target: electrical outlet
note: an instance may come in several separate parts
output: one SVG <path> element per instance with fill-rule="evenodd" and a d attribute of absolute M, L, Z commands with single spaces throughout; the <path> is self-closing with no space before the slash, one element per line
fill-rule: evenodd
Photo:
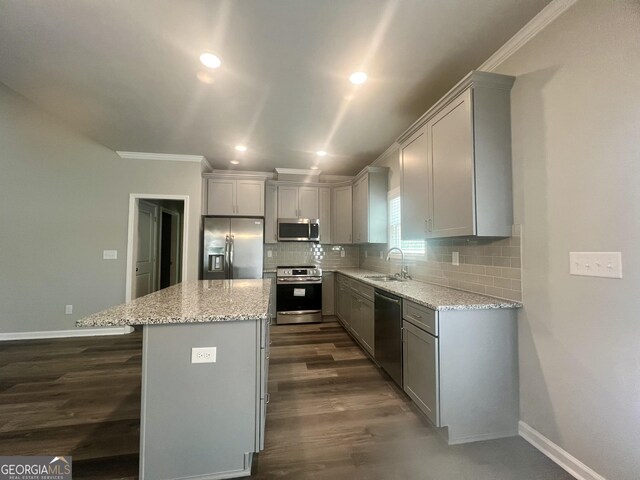
<path fill-rule="evenodd" d="M 216 347 L 195 347 L 191 349 L 191 364 L 200 363 L 216 363 Z"/>
<path fill-rule="evenodd" d="M 344 258 L 346 254 L 345 250 L 341 250 L 340 254 L 342 258 L 343 257 Z"/>
<path fill-rule="evenodd" d="M 383 252 L 381 251 L 379 251 L 379 257 L 382 261 L 383 257 Z"/>
<path fill-rule="evenodd" d="M 570 252 L 570 275 L 589 276 L 611 278 L 622 278 L 622 271 L 621 252 Z"/>
<path fill-rule="evenodd" d="M 272 250 L 267 250 L 267 258 L 271 258 L 273 257 L 273 253 Z"/>
<path fill-rule="evenodd" d="M 73 313 L 73 305 L 66 305 L 65 308 L 65 314 L 68 315 L 74 314 Z"/>
<path fill-rule="evenodd" d="M 459 264 L 459 252 L 452 252 L 452 265 L 458 266 Z"/>
<path fill-rule="evenodd" d="M 365 258 L 368 258 L 368 252 L 366 249 L 364 253 L 365 253 Z"/>
<path fill-rule="evenodd" d="M 113 260 L 117 259 L 117 250 L 103 250 L 103 259 L 106 260 Z"/>

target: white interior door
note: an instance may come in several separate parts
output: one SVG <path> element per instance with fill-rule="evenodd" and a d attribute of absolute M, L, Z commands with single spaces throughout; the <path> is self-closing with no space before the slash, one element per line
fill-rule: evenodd
<path fill-rule="evenodd" d="M 135 256 L 133 264 L 135 269 L 133 287 L 132 298 L 137 298 L 146 295 L 155 291 L 156 281 L 157 234 L 157 213 L 158 207 L 152 204 L 143 201 L 139 201 L 136 211 L 136 234 L 134 238 L 134 248 Z"/>

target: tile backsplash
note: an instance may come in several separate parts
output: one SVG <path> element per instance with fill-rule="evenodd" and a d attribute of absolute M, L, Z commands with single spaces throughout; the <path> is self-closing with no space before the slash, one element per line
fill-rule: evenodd
<path fill-rule="evenodd" d="M 267 244 L 264 247 L 264 270 L 270 270 L 282 265 L 318 265 L 322 268 L 330 269 L 337 268 L 358 267 L 359 261 L 359 246 L 355 245 L 347 245 L 343 246 L 335 245 L 326 245 L 302 242 L 287 242 L 289 243 Z M 345 257 L 341 256 L 341 251 L 345 251 Z M 267 256 L 270 250 L 272 257 Z"/>
<path fill-rule="evenodd" d="M 513 237 L 501 239 L 447 239 L 427 240 L 427 258 L 408 257 L 405 262 L 409 269 L 409 273 L 414 279 L 487 295 L 518 301 L 522 301 L 521 266 L 521 225 L 513 225 Z M 394 273 L 400 269 L 400 256 L 388 262 L 380 258 L 380 252 L 386 253 L 387 244 L 362 246 L 360 250 L 360 268 L 386 273 Z M 459 266 L 452 265 L 452 252 L 459 252 Z"/>

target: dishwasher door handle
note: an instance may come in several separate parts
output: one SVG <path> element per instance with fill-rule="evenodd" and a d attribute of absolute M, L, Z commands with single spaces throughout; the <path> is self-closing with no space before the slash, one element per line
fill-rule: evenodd
<path fill-rule="evenodd" d="M 377 292 L 375 292 L 375 296 L 379 297 L 385 300 L 386 301 L 392 302 L 399 305 L 400 304 L 400 300 L 387 297 Z"/>

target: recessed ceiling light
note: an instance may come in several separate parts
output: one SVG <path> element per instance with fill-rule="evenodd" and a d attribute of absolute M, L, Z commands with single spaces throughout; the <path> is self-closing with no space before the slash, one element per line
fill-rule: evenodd
<path fill-rule="evenodd" d="M 209 85 L 214 83 L 214 77 L 208 73 L 203 71 L 199 71 L 197 74 L 197 77 L 201 82 Z"/>
<path fill-rule="evenodd" d="M 200 60 L 202 64 L 209 68 L 215 69 L 220 67 L 222 62 L 220 57 L 208 52 L 200 54 Z"/>
<path fill-rule="evenodd" d="M 230 163 L 234 165 L 238 165 L 240 162 L 237 160 L 231 160 Z"/>
<path fill-rule="evenodd" d="M 236 145 L 235 148 L 236 151 L 243 152 L 247 151 L 247 147 L 244 145 Z"/>
<path fill-rule="evenodd" d="M 327 152 L 323 150 L 319 150 L 321 151 L 317 151 L 316 154 L 318 156 L 323 157 L 327 155 Z"/>
<path fill-rule="evenodd" d="M 317 170 L 319 167 L 315 165 L 314 165 L 310 167 L 312 170 Z"/>
<path fill-rule="evenodd" d="M 364 72 L 355 72 L 350 75 L 349 79 L 350 79 L 351 83 L 358 85 L 364 83 L 368 79 L 368 75 Z"/>

